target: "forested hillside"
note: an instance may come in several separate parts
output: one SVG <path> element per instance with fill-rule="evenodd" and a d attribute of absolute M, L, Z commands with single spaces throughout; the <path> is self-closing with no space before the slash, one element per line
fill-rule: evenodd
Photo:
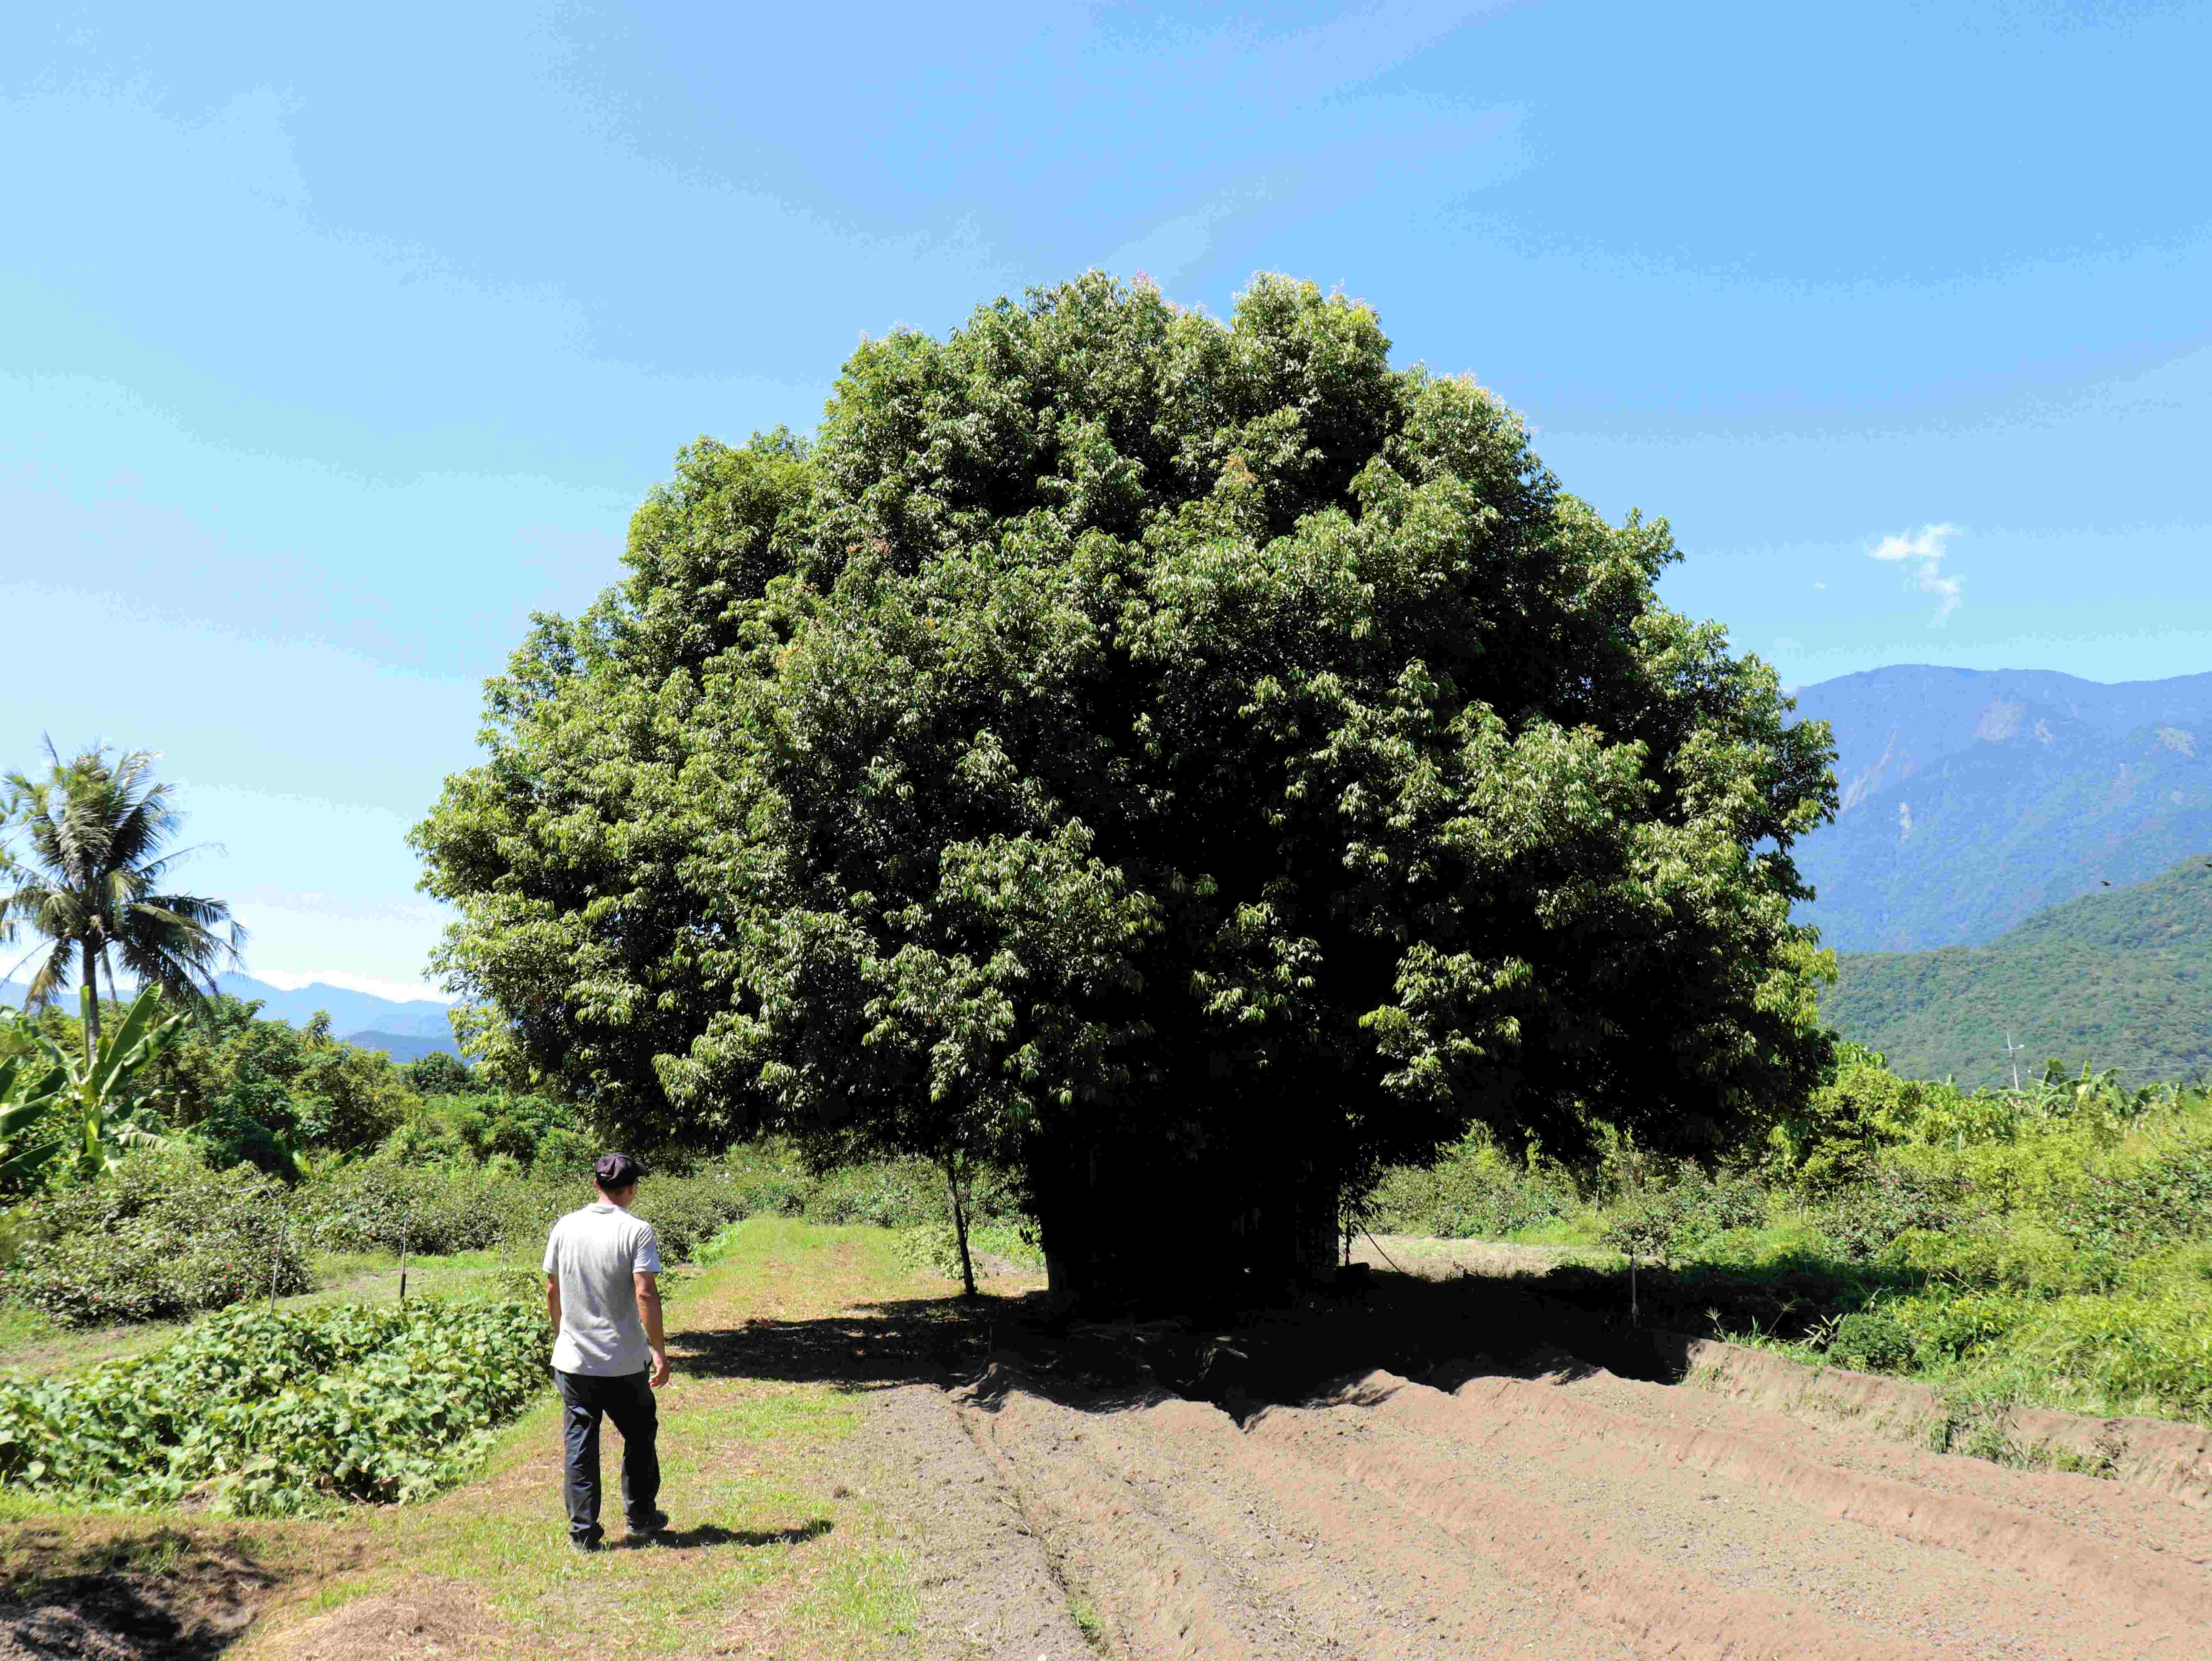
<path fill-rule="evenodd" d="M 1842 952 L 1913 952 L 1990 944 L 2026 917 L 2076 897 L 2144 880 L 2212 841 L 2212 674 L 2108 685 L 2043 671 L 1978 671 L 1899 665 L 1804 687 L 1796 692 L 1801 715 L 1830 721 L 1836 739 L 1842 810 L 1836 822 L 1804 840 L 1796 858 L 1819 897 L 1799 915 L 1822 929 L 1824 943 Z"/>
<path fill-rule="evenodd" d="M 1885 1053 L 1896 1072 L 1917 1078 L 1954 1077 L 1969 1086 L 2009 1080 L 2006 1032 L 2027 1053 L 2022 1070 L 2033 1070 L 2049 1057 L 2119 1068 L 2135 1080 L 2195 1079 L 2212 1071 L 2212 855 L 2198 855 L 2136 886 L 2106 889 L 2037 914 L 1986 946 L 1920 952 L 1843 955 L 1839 983 L 1823 999 L 1824 1013 L 1847 1036 Z"/>

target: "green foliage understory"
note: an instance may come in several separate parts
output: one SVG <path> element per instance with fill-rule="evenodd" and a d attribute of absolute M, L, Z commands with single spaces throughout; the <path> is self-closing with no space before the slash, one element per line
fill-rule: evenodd
<path fill-rule="evenodd" d="M 2092 1057 L 2138 1077 L 2194 1078 L 2212 1068 L 2212 1030 L 2205 1016 L 2212 987 L 2212 856 L 2195 855 L 2142 885 L 2088 895 L 2033 916 L 1987 946 L 1909 953 L 1849 954 L 1838 958 L 1838 983 L 1821 999 L 1822 1012 L 1845 1036 L 1887 1053 L 1901 1073 L 1920 1078 L 1954 1077 L 1969 1086 L 2001 1084 L 2010 1078 L 2008 1035 L 2034 1056 Z"/>
<path fill-rule="evenodd" d="M 1632 1251 L 1639 1272 L 1581 1264 L 1553 1269 L 1541 1280 L 1546 1293 L 1625 1314 L 1634 1295 L 1644 1323 L 1784 1346 L 1804 1359 L 1916 1377 L 1966 1397 L 2100 1414 L 2212 1420 L 2212 1094 L 2202 1089 L 2124 1091 L 2109 1076 L 2040 1080 L 2033 1089 L 1975 1093 L 1898 1080 L 1867 1052 L 1847 1049 L 1844 1067 L 1815 1100 L 1815 1114 L 1715 1177 L 1645 1160 L 1626 1145 L 1571 1171 L 1546 1159 L 1513 1160 L 1478 1139 L 1427 1170 L 1393 1171 L 1375 1196 L 1367 1220 L 1376 1230 Z"/>
<path fill-rule="evenodd" d="M 154 1354 L 102 1366 L 82 1378 L 0 1382 L 0 1483 L 49 1497 L 132 1506 L 200 1503 L 222 1514 L 264 1515 L 308 1513 L 356 1501 L 399 1502 L 423 1498 L 465 1475 L 500 1427 L 548 1382 L 544 1311 L 520 1301 L 372 1307 L 349 1305 L 313 1311 L 238 1310 L 214 1318 Z"/>

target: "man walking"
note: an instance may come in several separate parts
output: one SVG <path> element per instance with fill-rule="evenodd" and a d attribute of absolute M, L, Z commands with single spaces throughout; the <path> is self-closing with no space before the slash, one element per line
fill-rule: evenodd
<path fill-rule="evenodd" d="M 597 1551 L 601 1544 L 600 1426 L 602 1416 L 611 1419 L 623 1442 L 622 1493 L 630 1536 L 647 1539 L 665 1528 L 669 1518 L 658 1509 L 657 1410 L 652 1392 L 669 1378 L 657 1275 L 661 1268 L 653 1226 L 629 1213 L 643 1168 L 629 1154 L 613 1152 L 595 1163 L 598 1202 L 562 1217 L 553 1227 L 544 1256 L 547 1308 L 556 1332 L 552 1364 L 564 1406 L 565 1494 L 572 1546 L 583 1552 Z"/>

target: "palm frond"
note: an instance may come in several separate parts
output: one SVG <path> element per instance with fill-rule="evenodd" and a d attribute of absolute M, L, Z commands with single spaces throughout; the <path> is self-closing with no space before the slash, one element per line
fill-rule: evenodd
<path fill-rule="evenodd" d="M 217 954 L 213 950 L 202 954 L 182 950 L 171 941 L 135 934 L 118 948 L 125 966 L 142 985 L 158 987 L 166 994 L 196 1010 L 202 1010 L 207 1001 L 216 994 L 216 969 Z"/>
<path fill-rule="evenodd" d="M 146 895 L 135 902 L 131 909 L 136 916 L 171 924 L 180 931 L 204 938 L 210 955 L 227 955 L 234 959 L 243 951 L 249 934 L 233 916 L 228 903 L 204 897 L 177 894 Z"/>
<path fill-rule="evenodd" d="M 131 794 L 131 782 L 118 781 L 113 800 L 115 815 L 107 831 L 108 861 L 118 868 L 136 869 L 174 837 L 182 824 L 167 784 L 152 784 L 135 797 Z"/>
<path fill-rule="evenodd" d="M 68 989 L 75 969 L 76 941 L 69 940 L 58 940 L 27 988 L 24 1006 L 26 1010 L 44 1008 Z"/>

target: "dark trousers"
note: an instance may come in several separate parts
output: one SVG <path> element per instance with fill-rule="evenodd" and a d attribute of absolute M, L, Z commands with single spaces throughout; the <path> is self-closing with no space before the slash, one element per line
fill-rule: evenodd
<path fill-rule="evenodd" d="M 657 1455 L 657 1409 L 646 1371 L 611 1377 L 556 1372 L 556 1378 L 564 1403 L 565 1498 L 572 1536 L 597 1541 L 603 1533 L 598 1523 L 601 1506 L 600 1427 L 602 1415 L 611 1421 L 623 1441 L 622 1491 L 626 1518 L 634 1527 L 649 1521 L 654 1514 L 660 1479 Z"/>

